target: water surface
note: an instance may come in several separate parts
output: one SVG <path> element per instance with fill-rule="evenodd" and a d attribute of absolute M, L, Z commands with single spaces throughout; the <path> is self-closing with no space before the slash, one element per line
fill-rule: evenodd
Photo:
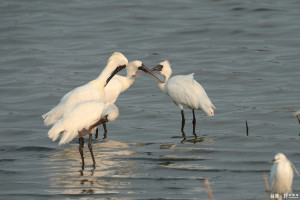
<path fill-rule="evenodd" d="M 174 199 L 208 199 L 200 183 L 206 176 L 210 181 L 215 199 L 265 199 L 265 185 L 262 177 L 264 172 L 269 172 L 271 166 L 269 162 L 277 152 L 283 152 L 300 170 L 299 137 L 299 123 L 285 107 L 299 110 L 299 33 L 299 1 L 272 1 L 268 0 L 243 2 L 234 0 L 224 1 L 121 1 L 29 1 L 5 0 L 0 2 L 0 93 L 0 121 L 2 137 L 0 143 L 0 173 L 1 181 L 0 194 L 3 199 Z M 91 159 L 86 144 L 85 148 L 86 168 L 81 172 L 77 140 L 61 147 L 47 137 L 48 128 L 43 126 L 41 116 L 55 105 L 64 94 L 98 76 L 113 51 L 121 51 L 130 60 L 142 60 L 146 66 L 151 67 L 166 59 L 170 61 L 174 75 L 195 73 L 195 79 L 202 84 L 217 109 L 214 117 L 207 117 L 202 111 L 197 111 L 197 140 L 192 135 L 192 112 L 186 109 L 186 141 L 182 141 L 180 130 L 181 122 L 180 109 L 165 95 L 160 92 L 153 77 L 147 76 L 139 77 L 131 88 L 121 95 L 117 102 L 120 114 L 116 121 L 108 124 L 108 138 L 93 141 L 97 167 L 92 171 Z M 295 175 L 293 187 L 296 194 L 300 192 L 300 179 Z M 249 136 L 246 136 L 245 120 L 249 123 Z"/>

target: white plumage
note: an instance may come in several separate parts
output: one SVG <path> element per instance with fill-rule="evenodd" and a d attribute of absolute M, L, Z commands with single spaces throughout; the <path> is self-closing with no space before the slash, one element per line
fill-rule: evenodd
<path fill-rule="evenodd" d="M 202 86 L 198 82 L 194 80 L 194 74 L 186 75 L 178 75 L 170 78 L 171 74 L 172 74 L 172 70 L 168 61 L 162 62 L 151 70 L 155 71 L 159 71 L 165 78 L 165 83 L 159 83 L 158 85 L 161 91 L 168 95 L 172 99 L 175 104 L 179 106 L 181 111 L 182 117 L 182 126 L 181 130 L 184 135 L 183 131 L 185 122 L 184 115 L 184 111 L 183 113 L 184 108 L 190 108 L 193 112 L 193 133 L 195 133 L 195 125 L 196 121 L 194 113 L 194 110 L 202 110 L 209 116 L 213 116 L 215 107 L 210 100 Z"/>
<path fill-rule="evenodd" d="M 271 194 L 276 194 L 283 195 L 285 194 L 292 193 L 293 172 L 292 164 L 283 153 L 279 153 L 277 154 L 276 154 L 273 160 L 273 165 L 271 169 L 270 176 L 270 182 Z M 283 198 L 281 197 L 281 195 L 279 199 Z"/>
<path fill-rule="evenodd" d="M 127 74 L 127 76 L 115 75 L 108 84 L 104 87 L 105 95 L 104 102 L 107 103 L 115 103 L 119 95 L 126 90 L 134 83 L 135 79 L 136 72 L 140 66 L 141 67 L 143 65 L 141 61 L 131 61 L 133 62 L 129 62 L 126 68 Z"/>
<path fill-rule="evenodd" d="M 104 102 L 107 103 L 115 103 L 115 102 L 120 94 L 121 93 L 128 89 L 134 82 L 137 75 L 137 73 L 136 75 L 137 70 L 141 70 L 147 73 L 149 73 L 153 76 L 159 81 L 160 81 L 156 74 L 154 73 L 145 66 L 144 66 L 142 62 L 138 60 L 134 60 L 136 61 L 129 62 L 126 68 L 127 74 L 127 76 L 115 75 L 111 80 L 105 87 L 104 89 L 105 93 L 105 97 Z"/>
<path fill-rule="evenodd" d="M 105 104 L 99 101 L 95 100 L 88 101 L 82 102 L 72 106 L 53 126 L 48 133 L 48 135 L 54 142 L 59 136 L 61 132 L 62 136 L 59 145 L 68 143 L 74 139 L 77 135 L 84 136 L 78 133 L 85 129 L 85 134 L 92 134 L 95 128 L 96 127 L 90 128 L 90 127 L 98 122 L 103 119 L 108 121 L 112 121 L 116 119 L 119 115 L 118 108 L 113 104 Z"/>
<path fill-rule="evenodd" d="M 150 70 L 145 66 L 144 66 L 142 62 L 138 60 L 134 60 L 136 61 L 129 62 L 126 68 L 127 74 L 127 76 L 115 75 L 105 87 L 104 89 L 105 93 L 105 97 L 103 101 L 105 103 L 111 103 L 109 104 L 115 103 L 120 94 L 129 88 L 134 82 L 137 75 L 137 73 L 136 75 L 137 70 L 141 70 L 154 76 L 159 81 L 160 81 L 157 75 Z M 105 123 L 103 124 L 104 132 L 104 136 L 103 138 L 105 139 L 107 135 L 107 131 Z M 98 138 L 98 131 L 97 129 L 95 137 Z"/>
<path fill-rule="evenodd" d="M 54 123 L 72 106 L 76 104 L 84 101 L 93 100 L 104 100 L 105 96 L 104 95 L 104 87 L 109 79 L 112 74 L 113 76 L 117 71 L 115 70 L 119 67 L 124 68 L 128 63 L 127 58 L 121 53 L 115 51 L 109 59 L 106 66 L 100 75 L 96 79 L 91 81 L 84 85 L 76 88 L 71 91 L 62 97 L 59 104 L 42 116 L 44 120 L 44 125 L 48 126 Z"/>
<path fill-rule="evenodd" d="M 189 75 L 181 75 L 175 76 L 169 79 L 169 80 L 166 84 L 166 89 L 167 93 L 171 98 L 174 102 L 174 103 L 180 107 L 180 109 L 187 108 L 191 109 L 192 110 L 202 110 L 209 116 L 213 116 L 215 107 L 211 102 L 205 91 L 201 85 L 196 81 L 194 79 L 194 75 L 193 73 Z"/>

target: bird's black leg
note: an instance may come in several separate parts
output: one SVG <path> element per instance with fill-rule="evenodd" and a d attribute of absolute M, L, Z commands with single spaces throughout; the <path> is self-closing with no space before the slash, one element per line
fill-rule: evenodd
<path fill-rule="evenodd" d="M 193 124 L 193 133 L 195 136 L 195 138 L 197 138 L 196 131 L 195 133 L 196 124 L 196 120 L 194 110 L 192 110 L 193 114 L 193 122 L 192 120 Z"/>
<path fill-rule="evenodd" d="M 185 123 L 184 111 L 182 110 L 181 109 L 182 122 L 181 131 L 183 136 L 185 137 L 184 129 Z"/>
<path fill-rule="evenodd" d="M 98 136 L 98 128 L 96 130 L 95 137 L 97 140 Z"/>
<path fill-rule="evenodd" d="M 81 156 L 82 164 L 82 170 L 84 170 L 84 165 L 85 165 L 84 161 L 83 152 L 84 141 L 83 137 L 79 137 L 79 151 Z"/>
<path fill-rule="evenodd" d="M 103 123 L 103 127 L 104 131 L 103 139 L 106 139 L 107 137 L 107 132 L 106 123 Z"/>
<path fill-rule="evenodd" d="M 93 162 L 93 168 L 95 168 L 95 163 L 96 165 L 95 160 L 92 149 L 92 134 L 89 134 L 89 142 L 88 146 Z"/>

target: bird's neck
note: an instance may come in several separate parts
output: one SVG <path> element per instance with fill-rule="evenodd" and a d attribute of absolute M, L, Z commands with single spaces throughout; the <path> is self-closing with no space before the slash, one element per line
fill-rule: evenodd
<path fill-rule="evenodd" d="M 114 69 L 115 63 L 111 62 L 110 61 L 101 73 L 95 80 L 91 81 L 91 82 L 93 85 L 94 86 L 101 90 L 103 90 L 106 84 L 107 79 L 109 78 L 115 68 Z"/>
<path fill-rule="evenodd" d="M 126 90 L 134 83 L 135 79 L 134 77 L 127 75 L 126 77 L 124 76 L 120 76 L 116 75 L 121 82 L 122 84 L 122 92 L 124 92 Z"/>
<path fill-rule="evenodd" d="M 167 94 L 166 86 L 166 82 L 168 81 L 163 82 L 165 83 L 159 83 L 158 86 L 163 93 Z"/>
<path fill-rule="evenodd" d="M 125 80 L 121 80 L 123 81 L 122 86 L 122 92 L 126 90 L 134 83 L 135 79 L 135 77 L 129 76 L 127 76 Z"/>
<path fill-rule="evenodd" d="M 166 85 L 171 75 L 172 74 L 166 74 L 164 75 L 165 77 L 164 83 L 159 82 L 158 86 L 163 93 L 167 94 Z"/>

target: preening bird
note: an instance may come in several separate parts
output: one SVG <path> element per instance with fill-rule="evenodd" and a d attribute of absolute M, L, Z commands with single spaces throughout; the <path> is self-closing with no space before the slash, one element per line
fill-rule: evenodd
<path fill-rule="evenodd" d="M 93 162 L 93 166 L 95 169 L 95 161 L 92 149 L 92 133 L 94 132 L 98 125 L 115 120 L 119 114 L 118 108 L 113 104 L 105 104 L 97 100 L 92 100 L 79 103 L 72 106 L 66 111 L 60 119 L 56 121 L 52 128 L 48 132 L 48 136 L 54 141 L 62 134 L 59 145 L 68 143 L 74 139 L 75 137 L 79 136 L 79 151 L 81 156 L 82 164 L 82 169 L 84 169 L 83 144 L 84 144 L 83 136 L 89 134 L 89 142 L 88 146 Z"/>
<path fill-rule="evenodd" d="M 271 194 L 278 194 L 280 195 L 279 199 L 282 199 L 282 195 L 290 193 L 292 193 L 293 172 L 293 165 L 286 157 L 283 153 L 277 153 L 272 161 L 274 163 L 271 169 L 270 176 L 270 182 Z"/>
<path fill-rule="evenodd" d="M 84 101 L 93 100 L 99 100 L 104 101 L 104 87 L 116 73 L 126 67 L 128 63 L 127 58 L 123 54 L 118 52 L 114 52 L 108 61 L 106 66 L 99 76 L 95 79 L 82 86 L 76 88 L 64 95 L 60 101 L 60 103 L 48 112 L 42 116 L 44 120 L 44 125 L 48 126 L 54 123 L 72 106 L 76 104 Z"/>
<path fill-rule="evenodd" d="M 202 110 L 209 116 L 213 116 L 215 107 L 210 100 L 202 86 L 196 81 L 195 81 L 193 77 L 194 73 L 187 75 L 180 75 L 174 76 L 170 78 L 171 74 L 172 74 L 172 70 L 168 61 L 162 62 L 151 70 L 154 71 L 159 71 L 165 78 L 164 83 L 159 82 L 158 86 L 162 92 L 168 95 L 172 99 L 175 104 L 179 106 L 181 111 L 182 121 L 181 132 L 185 138 L 184 127 L 185 125 L 184 108 L 188 108 L 192 110 L 193 116 L 193 133 L 196 135 L 195 131 L 196 121 L 194 110 Z"/>
<path fill-rule="evenodd" d="M 137 70 L 141 70 L 154 76 L 157 80 L 161 82 L 157 75 L 147 68 L 141 61 L 137 60 L 131 62 L 129 62 L 126 68 L 127 74 L 127 76 L 115 75 L 105 87 L 104 90 L 105 94 L 104 103 L 108 103 L 110 104 L 115 103 L 120 94 L 129 88 L 134 82 L 137 75 L 137 73 L 136 75 Z M 104 132 L 104 138 L 106 138 L 107 132 L 106 126 L 104 122 L 103 124 Z M 97 129 L 95 137 L 97 138 L 98 136 L 98 129 Z"/>

